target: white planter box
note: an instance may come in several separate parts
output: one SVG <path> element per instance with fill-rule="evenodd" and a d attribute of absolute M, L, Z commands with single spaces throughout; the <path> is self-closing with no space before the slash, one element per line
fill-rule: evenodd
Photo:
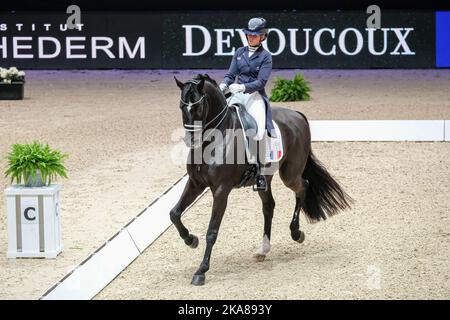
<path fill-rule="evenodd" d="M 57 184 L 53 184 L 45 187 L 27 188 L 22 185 L 15 185 L 8 187 L 5 191 L 8 222 L 8 245 L 7 258 L 55 258 L 63 250 L 63 246 L 61 237 L 60 214 L 60 198 L 59 193 L 61 186 Z"/>

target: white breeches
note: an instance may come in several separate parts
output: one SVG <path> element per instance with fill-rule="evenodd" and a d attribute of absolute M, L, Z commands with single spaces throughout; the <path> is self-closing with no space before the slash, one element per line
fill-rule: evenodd
<path fill-rule="evenodd" d="M 246 108 L 250 115 L 256 120 L 257 126 L 257 133 L 253 140 L 259 141 L 264 137 L 265 129 L 266 118 L 265 105 L 264 101 L 261 95 L 257 91 L 250 94 L 248 93 L 242 93 L 240 92 L 233 95 L 227 100 L 229 105 L 238 102 L 243 104 Z"/>

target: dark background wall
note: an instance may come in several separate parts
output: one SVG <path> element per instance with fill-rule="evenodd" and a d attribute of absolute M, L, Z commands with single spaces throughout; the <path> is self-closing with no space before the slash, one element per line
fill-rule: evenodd
<path fill-rule="evenodd" d="M 375 4 L 379 6 L 383 9 L 436 10 L 446 10 L 450 8 L 450 1 L 444 0 L 359 0 L 337 0 L 333 1 L 317 0 L 260 0 L 256 1 L 244 0 L 173 0 L 169 1 L 141 0 L 123 0 L 121 1 L 113 0 L 36 0 L 2 0 L 0 3 L 0 10 L 33 11 L 39 10 L 46 11 L 59 11 L 63 10 L 72 4 L 78 4 L 83 10 L 90 11 L 103 11 L 107 10 L 118 11 L 133 11 L 140 10 L 157 11 L 162 10 L 175 11 L 198 10 L 292 10 L 358 10 L 366 8 L 370 5 Z"/>

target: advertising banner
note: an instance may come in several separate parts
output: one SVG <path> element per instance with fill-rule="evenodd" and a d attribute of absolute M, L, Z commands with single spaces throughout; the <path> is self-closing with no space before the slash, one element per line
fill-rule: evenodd
<path fill-rule="evenodd" d="M 0 13 L 0 66 L 14 66 L 25 69 L 112 69 L 116 68 L 133 69 L 154 69 L 227 68 L 236 49 L 247 44 L 243 30 L 251 16 L 263 16 L 269 23 L 269 35 L 263 45 L 273 55 L 273 68 L 436 68 L 436 46 L 442 47 L 442 36 L 436 41 L 436 12 L 414 12 L 392 11 L 380 12 L 380 28 L 368 27 L 369 13 L 356 11 L 341 12 L 285 12 L 243 13 L 233 12 L 179 13 L 133 12 L 122 13 L 94 12 L 81 13 L 80 22 L 74 29 L 66 22 L 70 15 L 63 13 L 47 13 L 24 14 Z M 446 66 L 446 51 L 439 49 L 441 66 Z M 439 25 L 447 25 L 444 17 L 449 16 L 441 15 Z"/>

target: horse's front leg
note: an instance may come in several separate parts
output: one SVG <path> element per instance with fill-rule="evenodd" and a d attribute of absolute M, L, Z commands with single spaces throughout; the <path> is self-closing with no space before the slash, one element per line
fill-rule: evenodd
<path fill-rule="evenodd" d="M 267 191 L 259 191 L 258 193 L 262 201 L 263 206 L 264 224 L 264 230 L 262 243 L 260 247 L 256 253 L 255 253 L 254 257 L 256 261 L 261 262 L 265 260 L 266 256 L 270 250 L 271 246 L 270 243 L 272 222 L 273 214 L 275 206 L 275 202 L 272 194 L 271 185 L 271 181 L 273 176 L 269 176 L 267 180 L 268 187 Z"/>
<path fill-rule="evenodd" d="M 178 202 L 170 212 L 170 219 L 177 229 L 181 237 L 187 245 L 195 249 L 198 245 L 198 238 L 194 235 L 190 234 L 188 230 L 181 221 L 181 216 L 184 210 L 203 192 L 206 187 L 195 184 L 191 179 L 189 179 L 180 198 Z"/>
<path fill-rule="evenodd" d="M 203 285 L 205 282 L 205 273 L 209 270 L 210 260 L 212 249 L 216 241 L 221 222 L 226 208 L 228 196 L 232 188 L 223 187 L 219 187 L 213 194 L 213 204 L 212 213 L 206 237 L 206 247 L 204 257 L 202 262 L 193 277 L 191 284 L 196 285 Z"/>

